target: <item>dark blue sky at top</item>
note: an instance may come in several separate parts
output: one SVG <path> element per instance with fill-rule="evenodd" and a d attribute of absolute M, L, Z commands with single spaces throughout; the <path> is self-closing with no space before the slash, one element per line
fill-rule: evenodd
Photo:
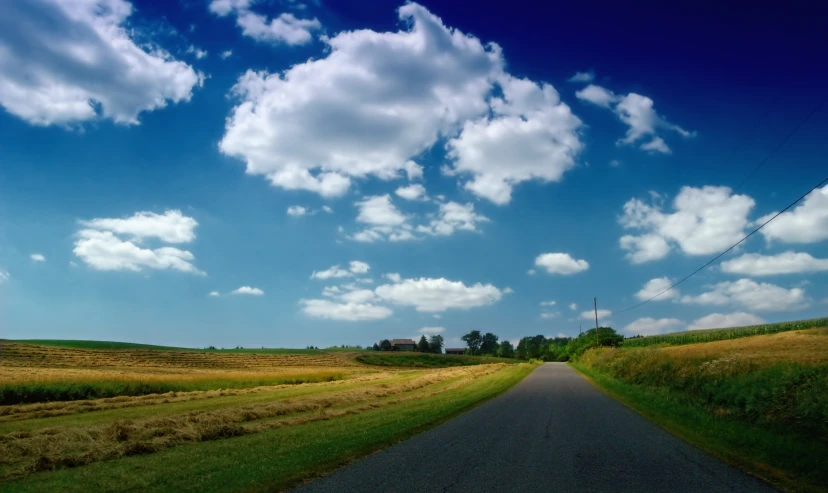
<path fill-rule="evenodd" d="M 585 124 L 579 165 L 559 183 L 526 182 L 517 186 L 508 207 L 476 202 L 477 210 L 491 219 L 480 236 L 437 238 L 405 245 L 336 243 L 336 225 L 353 223 L 356 196 L 389 192 L 389 184 L 372 178 L 358 183 L 347 197 L 326 202 L 312 193 L 274 189 L 263 178 L 245 175 L 243 163 L 217 152 L 226 119 L 236 101 L 227 92 L 246 69 L 279 72 L 313 57 L 325 57 L 320 40 L 300 47 L 271 46 L 243 37 L 232 20 L 215 18 L 201 1 L 135 1 L 134 24 L 155 33 L 154 40 L 177 56 L 189 43 L 210 51 L 207 60 L 192 64 L 210 76 L 189 102 L 142 114 L 140 125 L 126 127 L 102 120 L 75 131 L 58 127 L 36 128 L 0 110 L 0 267 L 8 268 L 14 279 L 30 279 L 7 297 L 4 323 L 13 336 L 114 339 L 192 345 L 288 345 L 369 342 L 390 330 L 405 336 L 424 325 L 444 325 L 452 338 L 473 325 L 511 339 L 531 333 L 578 333 L 567 312 L 557 322 L 537 319 L 537 304 L 544 299 L 575 301 L 585 310 L 594 295 L 616 311 L 637 301 L 631 296 L 647 280 L 658 276 L 681 277 L 708 259 L 673 253 L 665 260 L 632 267 L 624 259 L 617 240 L 625 232 L 616 222 L 626 201 L 655 190 L 671 199 L 682 186 L 727 185 L 757 200 L 751 219 L 780 208 L 828 175 L 828 108 L 824 107 L 753 175 L 754 168 L 828 95 L 828 11 L 816 2 L 789 2 L 768 7 L 752 4 L 633 5 L 623 2 L 420 2 L 450 26 L 502 47 L 510 74 L 551 83 Z M 402 310 L 392 319 L 361 324 L 310 320 L 297 313 L 297 298 L 317 296 L 321 286 L 307 281 L 309 272 L 354 259 L 367 260 L 375 273 L 400 271 L 404 277 L 443 277 L 467 283 L 488 282 L 517 291 L 493 307 L 445 313 L 440 321 Z M 210 280 L 160 272 L 147 276 L 100 272 L 72 273 L 68 267 L 78 219 L 127 216 L 141 210 L 159 211 L 181 209 L 199 221 L 198 239 L 191 249 Z M 698 134 L 694 139 L 671 139 L 672 155 L 650 155 L 635 148 L 613 145 L 627 128 L 606 110 L 579 102 L 573 94 L 584 85 L 566 82 L 577 71 L 595 71 L 596 83 L 621 94 L 636 92 L 652 98 L 659 115 Z M 326 34 L 355 29 L 394 31 L 403 27 L 396 16 L 400 2 L 342 0 L 309 5 L 305 12 L 320 19 Z M 526 277 L 535 255 L 557 250 L 590 260 L 591 269 L 577 278 Z M 220 283 L 226 289 L 248 284 L 266 285 L 267 301 L 244 300 L 244 309 L 218 308 L 203 296 Z M 443 156 L 439 146 L 423 157 L 429 193 L 459 194 L 461 203 L 475 199 L 439 175 Z M 620 327 L 640 316 L 698 318 L 712 310 L 661 304 L 614 320 Z M 299 222 L 285 219 L 285 207 L 299 203 L 315 207 L 331 203 L 337 215 Z M 25 263 L 30 251 L 41 251 L 62 265 L 56 273 Z M 824 274 L 810 279 L 815 300 L 827 296 Z M 688 291 L 722 280 L 705 272 Z M 277 1 L 258 10 L 275 16 L 287 9 Z M 825 244 L 806 249 L 815 256 L 828 256 Z M 791 318 L 791 313 L 762 314 L 767 320 Z M 822 315 L 825 305 L 816 304 L 804 316 Z M 217 53 L 232 48 L 235 56 L 219 62 Z M 788 278 L 782 285 L 792 286 L 801 280 Z"/>

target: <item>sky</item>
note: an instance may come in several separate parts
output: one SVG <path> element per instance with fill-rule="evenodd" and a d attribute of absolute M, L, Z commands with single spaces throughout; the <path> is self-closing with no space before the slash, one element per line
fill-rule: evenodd
<path fill-rule="evenodd" d="M 760 8 L 681 6 L 663 10 L 596 1 L 540 7 L 528 2 L 481 2 L 472 10 L 463 2 L 216 0 L 203 1 L 25 0 L 6 5 L 0 31 L 0 337 L 113 340 L 193 347 L 291 347 L 371 344 L 381 339 L 443 334 L 449 346 L 461 345 L 459 337 L 473 328 L 513 341 L 527 335 L 573 336 L 594 325 L 593 297 L 602 323 L 630 336 L 826 316 L 828 306 L 828 184 L 816 190 L 713 265 L 657 298 L 631 310 L 699 267 L 826 178 L 828 45 L 817 4 L 783 13 Z"/>

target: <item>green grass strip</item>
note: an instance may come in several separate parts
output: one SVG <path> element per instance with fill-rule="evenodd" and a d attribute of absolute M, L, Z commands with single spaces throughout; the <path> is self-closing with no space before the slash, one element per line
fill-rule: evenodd
<path fill-rule="evenodd" d="M 828 492 L 828 469 L 824 466 L 828 456 L 828 444 L 792 432 L 787 433 L 780 430 L 763 428 L 753 424 L 715 416 L 693 404 L 692 400 L 678 393 L 662 389 L 630 384 L 578 363 L 569 363 L 597 387 L 664 429 L 721 459 L 771 483 L 787 491 L 802 492 Z"/>

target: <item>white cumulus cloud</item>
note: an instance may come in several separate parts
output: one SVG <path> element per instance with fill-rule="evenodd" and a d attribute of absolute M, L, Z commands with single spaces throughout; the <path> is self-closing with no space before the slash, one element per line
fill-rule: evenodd
<path fill-rule="evenodd" d="M 299 301 L 303 306 L 302 311 L 307 315 L 314 318 L 348 321 L 362 321 L 379 320 L 387 318 L 393 314 L 392 310 L 383 306 L 379 306 L 368 303 L 356 303 L 352 302 L 342 303 L 337 303 L 329 300 L 321 299 L 309 299 Z"/>
<path fill-rule="evenodd" d="M 221 296 L 220 295 L 220 293 L 216 291 L 212 291 L 208 293 L 208 296 L 215 297 Z"/>
<path fill-rule="evenodd" d="M 236 18 L 236 23 L 242 30 L 243 35 L 250 37 L 256 41 L 292 45 L 303 45 L 312 41 L 312 33 L 321 29 L 321 24 L 316 18 L 310 19 L 300 19 L 289 13 L 283 13 L 276 17 L 268 20 L 267 16 L 251 11 L 252 1 L 248 0 L 212 0 L 209 6 L 210 11 L 221 17 L 233 14 Z"/>
<path fill-rule="evenodd" d="M 420 184 L 416 183 L 407 186 L 396 188 L 395 194 L 400 197 L 407 200 L 428 200 L 425 187 Z"/>
<path fill-rule="evenodd" d="M 415 307 L 418 312 L 440 312 L 450 309 L 466 309 L 493 304 L 499 301 L 502 296 L 501 290 L 490 284 L 483 284 L 479 283 L 469 286 L 459 281 L 451 281 L 444 278 L 421 278 L 417 279 L 405 279 L 398 283 L 378 286 L 375 291 L 378 296 L 387 302 Z"/>
<path fill-rule="evenodd" d="M 723 272 L 753 276 L 764 276 L 784 274 L 805 273 L 821 272 L 828 271 L 828 259 L 821 259 L 815 258 L 808 253 L 788 251 L 774 255 L 764 255 L 755 253 L 745 254 L 731 260 L 725 261 L 720 265 Z"/>
<path fill-rule="evenodd" d="M 334 265 L 329 268 L 325 270 L 321 271 L 314 271 L 311 276 L 311 279 L 317 279 L 324 280 L 337 278 L 350 277 L 354 275 L 350 270 L 341 268 L 339 265 Z"/>
<path fill-rule="evenodd" d="M 364 274 L 369 272 L 370 268 L 369 264 L 361 261 L 350 261 L 350 272 L 357 274 Z"/>
<path fill-rule="evenodd" d="M 785 243 L 815 243 L 828 240 L 828 184 L 823 189 L 818 189 L 809 194 L 802 203 L 791 210 L 785 212 L 764 227 L 760 232 L 769 242 L 774 241 Z M 776 211 L 758 219 L 755 225 L 760 225 L 774 216 Z"/>
<path fill-rule="evenodd" d="M 451 201 L 439 204 L 439 210 L 435 217 L 427 224 L 419 225 L 416 229 L 417 232 L 424 233 L 430 235 L 445 236 L 453 234 L 456 230 L 469 231 L 478 231 L 479 223 L 488 222 L 488 218 L 475 212 L 473 203 L 462 204 Z"/>
<path fill-rule="evenodd" d="M 628 251 L 627 258 L 633 263 L 642 263 L 663 258 L 668 254 L 672 246 L 676 246 L 688 255 L 707 255 L 720 252 L 742 239 L 745 229 L 749 222 L 747 216 L 755 204 L 753 199 L 745 195 L 735 195 L 730 188 L 709 186 L 698 188 L 684 186 L 672 203 L 673 212 L 665 212 L 663 205 L 657 202 L 650 204 L 635 198 L 628 201 L 624 206 L 624 213 L 619 219 L 619 223 L 626 229 L 638 230 L 642 232 L 639 236 L 625 235 L 619 241 L 621 248 Z"/>
<path fill-rule="evenodd" d="M 741 305 L 751 310 L 758 311 L 788 311 L 806 307 L 810 301 L 802 288 L 793 288 L 789 289 L 768 283 L 758 283 L 750 279 L 742 279 L 735 281 L 721 282 L 713 285 L 711 290 L 695 296 L 682 296 L 681 302 L 686 303 L 717 306 L 732 305 Z"/>
<path fill-rule="evenodd" d="M 600 309 L 596 311 L 600 324 L 613 314 L 611 310 Z M 580 314 L 580 319 L 595 321 L 595 311 L 589 310 L 591 311 L 585 311 Z"/>
<path fill-rule="evenodd" d="M 434 335 L 439 334 L 445 332 L 445 328 L 443 327 L 435 326 L 437 327 L 424 327 L 420 329 L 418 329 L 418 332 L 424 334 L 429 334 Z"/>
<path fill-rule="evenodd" d="M 755 315 L 743 312 L 734 312 L 728 314 L 716 313 L 700 318 L 690 324 L 689 330 L 694 330 L 718 328 L 726 328 L 764 324 L 766 322 L 763 319 Z"/>
<path fill-rule="evenodd" d="M 643 140 L 639 148 L 652 152 L 670 154 L 671 150 L 663 139 L 658 133 L 663 130 L 677 133 L 684 137 L 693 137 L 696 132 L 690 132 L 676 125 L 670 123 L 655 111 L 653 100 L 649 97 L 634 93 L 630 93 L 625 96 L 620 96 L 607 89 L 600 86 L 590 84 L 589 86 L 576 93 L 576 97 L 596 105 L 612 110 L 628 128 L 625 138 L 619 139 L 618 144 L 632 145 Z"/>
<path fill-rule="evenodd" d="M 588 270 L 589 264 L 586 260 L 575 259 L 566 253 L 545 253 L 538 256 L 535 260 L 535 266 L 544 269 L 550 274 L 570 275 Z"/>
<path fill-rule="evenodd" d="M 83 226 L 93 229 L 110 231 L 117 234 L 126 235 L 137 242 L 147 238 L 155 238 L 168 243 L 185 243 L 192 242 L 195 238 L 195 229 L 198 224 L 195 219 L 183 215 L 180 210 L 169 210 L 162 214 L 150 212 L 138 212 L 128 218 L 98 218 L 80 222 Z"/>
<path fill-rule="evenodd" d="M 587 83 L 593 81 L 595 76 L 593 72 L 576 72 L 573 76 L 568 79 L 569 82 L 578 83 Z"/>
<path fill-rule="evenodd" d="M 38 262 L 45 262 L 46 259 L 45 256 L 39 253 L 34 253 L 30 255 L 30 259 L 33 261 Z"/>
<path fill-rule="evenodd" d="M 640 291 L 635 294 L 636 298 L 642 301 L 647 300 L 657 295 L 668 288 L 673 284 L 672 280 L 666 277 L 652 279 L 645 284 Z M 655 301 L 679 298 L 680 293 L 678 289 L 675 289 L 665 292 L 658 297 L 653 300 Z"/>
<path fill-rule="evenodd" d="M 258 288 L 247 286 L 242 286 L 231 292 L 231 294 L 249 295 L 258 296 L 264 295 L 264 291 Z"/>
<path fill-rule="evenodd" d="M 108 119 L 121 124 L 138 124 L 140 112 L 158 110 L 171 102 L 189 101 L 194 87 L 201 86 L 205 77 L 151 42 L 136 42 L 136 28 L 128 25 L 127 20 L 133 12 L 133 5 L 124 0 L 30 0 L 5 2 L 0 20 L 0 104 L 10 113 L 34 125 L 66 125 L 99 119 Z"/>
<path fill-rule="evenodd" d="M 625 327 L 623 331 L 630 335 L 651 335 L 660 334 L 673 331 L 684 325 L 684 322 L 675 318 L 666 318 L 656 319 L 649 317 L 644 317 L 636 320 Z"/>

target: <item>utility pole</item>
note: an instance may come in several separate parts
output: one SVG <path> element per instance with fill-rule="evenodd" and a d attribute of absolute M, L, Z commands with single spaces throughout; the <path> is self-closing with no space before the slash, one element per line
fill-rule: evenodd
<path fill-rule="evenodd" d="M 596 347 L 600 346 L 600 343 L 598 333 L 598 326 L 597 305 L 597 297 L 595 297 L 594 300 L 594 311 L 595 315 L 596 331 Z"/>

